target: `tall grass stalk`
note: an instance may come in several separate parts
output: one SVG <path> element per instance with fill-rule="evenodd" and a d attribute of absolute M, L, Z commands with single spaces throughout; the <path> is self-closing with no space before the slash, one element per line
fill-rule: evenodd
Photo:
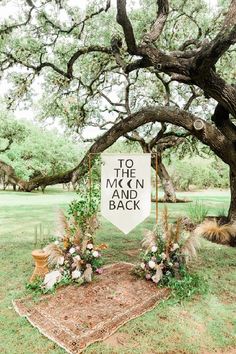
<path fill-rule="evenodd" d="M 196 223 L 200 223 L 205 219 L 207 215 L 209 210 L 206 205 L 204 205 L 202 201 L 195 201 L 195 202 L 188 205 L 188 210 L 187 208 L 188 215 L 193 222 Z"/>

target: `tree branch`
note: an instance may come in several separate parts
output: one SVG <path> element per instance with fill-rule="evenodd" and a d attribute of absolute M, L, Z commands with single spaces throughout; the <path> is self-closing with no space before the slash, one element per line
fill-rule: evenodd
<path fill-rule="evenodd" d="M 214 114 L 213 114 L 211 118 L 212 120 L 215 124 L 218 129 L 228 138 L 232 141 L 236 141 L 236 127 L 231 121 L 229 117 L 229 112 L 219 103 L 218 103 L 215 108 Z"/>
<path fill-rule="evenodd" d="M 73 76 L 73 66 L 76 60 L 82 55 L 93 52 L 97 52 L 109 54 L 113 54 L 112 53 L 111 49 L 106 47 L 100 46 L 88 46 L 90 47 L 86 47 L 78 49 L 72 56 L 68 62 L 67 65 L 67 71 L 66 75 L 68 78 L 72 78 Z"/>
<path fill-rule="evenodd" d="M 221 29 L 214 39 L 208 44 L 204 45 L 200 51 L 196 56 L 194 62 L 195 70 L 199 70 L 205 72 L 215 65 L 219 59 L 228 49 L 232 45 L 236 43 L 236 0 L 232 0 L 231 4 L 225 17 L 223 25 Z"/>
<path fill-rule="evenodd" d="M 236 165 L 235 154 L 232 153 L 233 144 L 217 129 L 212 125 L 205 121 L 202 121 L 205 128 L 199 131 L 194 128 L 194 122 L 201 119 L 186 111 L 171 107 L 148 107 L 150 108 L 145 108 L 133 114 L 122 120 L 113 126 L 105 133 L 92 145 L 79 164 L 74 169 L 59 175 L 54 176 L 38 177 L 31 180 L 29 182 L 18 179 L 18 184 L 27 191 L 30 191 L 40 186 L 44 186 L 59 183 L 66 183 L 71 181 L 74 183 L 84 175 L 88 171 L 89 165 L 89 156 L 91 156 L 91 162 L 94 162 L 95 156 L 90 153 L 101 153 L 114 143 L 118 138 L 139 127 L 148 123 L 155 122 L 168 123 L 183 127 L 185 129 L 205 144 L 209 146 L 224 162 L 231 165 L 236 169 Z"/>
<path fill-rule="evenodd" d="M 132 25 L 127 15 L 126 8 L 126 0 L 117 0 L 117 20 L 118 24 L 120 24 L 123 30 L 128 50 L 129 54 L 133 55 L 137 54 L 137 48 L 134 34 Z"/>
<path fill-rule="evenodd" d="M 163 136 L 167 128 L 166 124 L 164 123 L 161 124 L 161 128 L 160 130 L 156 135 L 149 143 L 149 146 L 151 150 Z"/>
<path fill-rule="evenodd" d="M 168 16 L 169 10 L 169 5 L 168 0 L 157 0 L 157 4 L 158 8 L 156 20 L 155 21 L 151 28 L 150 32 L 145 34 L 143 38 L 142 45 L 147 44 L 153 43 L 154 42 L 158 39 L 162 32 L 166 22 Z"/>

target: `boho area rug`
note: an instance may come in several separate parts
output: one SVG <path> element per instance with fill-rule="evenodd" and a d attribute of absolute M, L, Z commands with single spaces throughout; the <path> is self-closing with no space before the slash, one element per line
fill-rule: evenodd
<path fill-rule="evenodd" d="M 61 288 L 53 295 L 43 295 L 37 303 L 28 298 L 14 301 L 13 306 L 20 316 L 25 316 L 33 326 L 37 328 L 40 332 L 63 348 L 69 353 L 80 353 L 89 345 L 95 342 L 100 341 L 105 339 L 115 332 L 118 328 L 130 320 L 137 317 L 150 310 L 161 300 L 168 296 L 168 289 L 158 289 L 154 283 L 139 279 L 132 275 L 133 265 L 128 263 L 117 263 L 104 268 L 104 272 L 93 282 L 80 287 L 72 286 Z"/>

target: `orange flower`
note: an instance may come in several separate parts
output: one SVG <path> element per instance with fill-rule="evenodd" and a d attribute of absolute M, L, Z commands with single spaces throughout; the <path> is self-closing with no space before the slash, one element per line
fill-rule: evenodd
<path fill-rule="evenodd" d="M 108 245 L 104 243 L 101 244 L 97 246 L 96 246 L 95 250 L 104 250 L 108 248 Z"/>
<path fill-rule="evenodd" d="M 64 249 L 67 249 L 69 245 L 69 241 L 68 238 L 64 238 L 63 243 Z"/>

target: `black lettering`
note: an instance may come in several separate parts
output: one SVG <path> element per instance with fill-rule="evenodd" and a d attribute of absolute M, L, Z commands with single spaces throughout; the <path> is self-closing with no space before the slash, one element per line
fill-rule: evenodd
<path fill-rule="evenodd" d="M 119 194 L 117 189 L 115 189 L 112 196 L 112 199 L 116 197 L 119 198 Z"/>
<path fill-rule="evenodd" d="M 111 183 L 111 180 L 109 179 L 107 179 L 106 188 L 113 188 L 113 187 L 117 188 L 117 181 L 115 178 Z"/>
<path fill-rule="evenodd" d="M 131 169 L 130 172 L 130 176 L 131 178 L 135 178 L 135 173 L 136 169 Z"/>
<path fill-rule="evenodd" d="M 135 190 L 130 190 L 130 199 L 135 199 L 137 196 L 137 191 Z"/>
<path fill-rule="evenodd" d="M 128 203 L 132 203 L 132 201 L 127 201 L 126 204 L 126 209 L 128 210 L 132 210 L 132 207 L 129 208 L 128 205 Z"/>
<path fill-rule="evenodd" d="M 117 206 L 117 210 L 121 209 L 124 210 L 124 208 L 125 210 L 124 205 L 122 201 L 119 201 Z"/>
<path fill-rule="evenodd" d="M 132 159 L 127 159 L 125 163 L 126 167 L 129 168 L 133 167 L 133 163 L 134 163 Z"/>
<path fill-rule="evenodd" d="M 144 188 L 144 180 L 143 178 L 140 182 L 140 180 L 136 180 L 136 188 L 140 188 L 138 187 L 143 188 Z"/>
<path fill-rule="evenodd" d="M 116 209 L 115 202 L 112 200 L 110 200 L 109 203 L 109 210 L 112 210 Z"/>
<path fill-rule="evenodd" d="M 118 160 L 120 163 L 120 168 L 122 168 L 123 163 L 124 159 L 118 159 Z"/>
<path fill-rule="evenodd" d="M 129 170 L 126 170 L 122 169 L 121 172 L 121 176 L 124 177 L 129 177 Z"/>
<path fill-rule="evenodd" d="M 119 168 L 115 168 L 114 171 L 116 171 L 116 176 L 114 177 L 119 177 L 119 173 L 120 169 Z"/>

